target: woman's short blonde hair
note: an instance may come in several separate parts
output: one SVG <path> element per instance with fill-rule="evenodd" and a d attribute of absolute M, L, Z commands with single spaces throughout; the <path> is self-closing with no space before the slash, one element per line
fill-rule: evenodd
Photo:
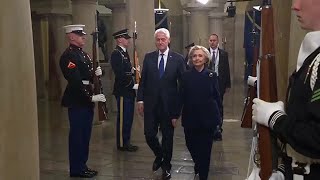
<path fill-rule="evenodd" d="M 208 66 L 211 62 L 212 58 L 210 53 L 207 48 L 203 47 L 205 46 L 196 45 L 192 47 L 189 52 L 188 57 L 188 65 L 192 67 L 193 65 L 192 58 L 194 54 L 195 51 L 198 50 L 202 50 L 204 52 L 205 58 L 208 61 L 205 64 L 205 66 Z"/>

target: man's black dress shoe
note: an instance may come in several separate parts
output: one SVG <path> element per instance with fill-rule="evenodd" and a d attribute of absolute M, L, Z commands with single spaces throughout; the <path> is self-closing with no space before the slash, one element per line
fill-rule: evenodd
<path fill-rule="evenodd" d="M 135 145 L 127 144 L 129 145 L 125 145 L 122 147 L 118 147 L 118 150 L 123 151 L 134 152 L 138 150 L 138 146 L 133 146 Z"/>
<path fill-rule="evenodd" d="M 74 177 L 87 178 L 91 178 L 95 176 L 93 173 L 87 170 L 85 171 L 80 172 L 82 173 L 76 174 L 70 174 L 70 177 Z"/>
<path fill-rule="evenodd" d="M 161 167 L 162 163 L 162 157 L 156 157 L 153 163 L 152 170 L 155 171 L 156 171 Z"/>
<path fill-rule="evenodd" d="M 166 180 L 171 179 L 171 175 L 170 171 L 167 170 L 163 170 L 162 177 L 163 180 Z"/>
<path fill-rule="evenodd" d="M 194 176 L 194 180 L 200 180 L 199 174 L 195 174 Z"/>
<path fill-rule="evenodd" d="M 88 168 L 87 167 L 87 171 L 91 172 L 95 177 L 98 173 L 98 171 Z"/>

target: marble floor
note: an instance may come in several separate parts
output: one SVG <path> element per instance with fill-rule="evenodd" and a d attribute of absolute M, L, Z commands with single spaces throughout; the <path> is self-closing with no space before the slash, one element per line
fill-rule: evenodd
<path fill-rule="evenodd" d="M 95 122 L 92 133 L 88 166 L 99 171 L 99 175 L 91 179 L 102 180 L 148 180 L 161 178 L 161 172 L 152 173 L 151 168 L 154 157 L 151 151 L 144 140 L 142 119 L 136 116 L 134 121 L 132 135 L 132 144 L 138 145 L 140 149 L 136 152 L 121 152 L 116 150 L 115 141 L 115 113 L 111 113 L 108 121 L 101 123 Z M 239 121 L 243 106 L 243 97 L 235 87 L 225 97 L 225 114 L 223 140 L 219 142 L 214 142 L 211 160 L 209 180 L 244 180 L 246 176 L 252 134 L 250 129 L 241 129 Z M 60 107 L 59 102 L 52 102 L 38 101 L 39 126 L 40 160 L 41 180 L 66 180 L 70 179 L 68 169 L 68 123 L 66 109 Z M 175 131 L 174 144 L 172 175 L 172 180 L 192 180 L 194 175 L 193 172 L 193 163 L 190 155 L 185 145 L 183 130 L 180 125 Z"/>

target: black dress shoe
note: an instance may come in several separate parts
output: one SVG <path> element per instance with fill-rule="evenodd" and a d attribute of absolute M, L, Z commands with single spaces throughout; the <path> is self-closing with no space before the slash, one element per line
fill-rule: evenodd
<path fill-rule="evenodd" d="M 85 171 L 84 171 L 78 174 L 70 174 L 70 177 L 74 177 L 87 178 L 91 178 L 95 176 L 93 173 L 87 170 Z"/>
<path fill-rule="evenodd" d="M 155 171 L 156 171 L 161 167 L 162 163 L 162 157 L 156 157 L 153 163 L 152 170 Z"/>
<path fill-rule="evenodd" d="M 136 152 L 139 148 L 139 147 L 131 144 L 126 145 L 130 148 L 135 150 Z"/>
<path fill-rule="evenodd" d="M 134 152 L 138 150 L 138 146 L 133 146 L 135 145 L 127 144 L 129 145 L 125 145 L 122 147 L 118 147 L 118 150 L 123 151 Z"/>
<path fill-rule="evenodd" d="M 95 177 L 98 173 L 98 171 L 88 168 L 87 167 L 87 171 L 91 172 Z"/>
<path fill-rule="evenodd" d="M 163 170 L 162 177 L 163 180 L 166 180 L 171 179 L 171 175 L 170 171 L 167 170 Z"/>
<path fill-rule="evenodd" d="M 199 174 L 195 174 L 194 176 L 194 180 L 200 180 Z"/>

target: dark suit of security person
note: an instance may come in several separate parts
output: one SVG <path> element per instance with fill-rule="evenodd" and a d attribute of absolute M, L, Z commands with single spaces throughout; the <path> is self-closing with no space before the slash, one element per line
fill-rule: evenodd
<path fill-rule="evenodd" d="M 219 48 L 219 39 L 217 34 L 211 34 L 209 38 L 209 45 L 210 47 L 208 49 L 211 55 L 212 59 L 211 63 L 209 64 L 208 68 L 212 70 L 216 73 L 218 77 L 219 89 L 221 100 L 223 103 L 224 95 L 227 91 L 228 92 L 231 87 L 230 70 L 229 66 L 228 53 L 225 51 Z M 222 112 L 222 119 L 218 129 L 220 129 L 221 132 L 216 132 L 214 139 L 218 141 L 222 141 L 222 133 L 221 135 L 222 130 L 223 120 L 223 110 Z"/>
<path fill-rule="evenodd" d="M 94 102 L 105 102 L 106 100 L 104 94 L 93 95 L 93 78 L 94 74 L 97 76 L 103 75 L 100 66 L 94 72 L 92 64 L 92 61 L 88 54 L 81 49 L 85 43 L 85 33 L 83 30 L 84 25 L 69 25 L 64 27 L 70 44 L 70 46 L 65 50 L 60 59 L 60 67 L 63 74 L 68 83 L 63 95 L 62 101 L 62 105 L 68 108 L 69 124 L 70 128 L 69 135 L 69 152 L 70 174 L 71 177 L 76 177 L 91 178 L 97 175 L 97 171 L 89 169 L 86 164 L 89 153 L 89 145 L 91 134 L 94 111 Z"/>
<path fill-rule="evenodd" d="M 129 39 L 131 38 L 128 34 L 128 29 L 124 29 L 114 33 L 113 36 L 116 41 L 117 45 L 111 55 L 111 61 L 112 69 L 115 75 L 115 79 L 113 93 L 117 101 L 117 106 L 118 110 L 117 115 L 117 128 L 116 132 L 117 142 L 117 149 L 121 151 L 128 151 L 133 152 L 138 150 L 138 147 L 133 145 L 130 143 L 131 131 L 133 121 L 134 111 L 135 98 L 136 94 L 133 88 L 135 84 L 134 81 L 132 68 L 127 48 L 129 44 Z"/>
<path fill-rule="evenodd" d="M 178 106 L 179 98 L 178 83 L 180 82 L 182 74 L 185 70 L 184 59 L 181 55 L 169 50 L 168 45 L 170 41 L 170 34 L 168 30 L 161 28 L 156 31 L 155 34 L 156 45 L 158 50 L 146 54 L 143 63 L 143 67 L 141 75 L 141 80 L 139 86 L 137 98 L 138 104 L 138 110 L 141 115 L 144 115 L 144 132 L 147 143 L 155 155 L 156 157 L 151 170 L 155 171 L 161 167 L 163 170 L 163 179 L 168 179 L 172 176 L 170 175 L 173 144 L 174 125 L 180 114 Z M 157 135 L 158 133 L 159 125 L 162 132 L 162 144 L 160 145 Z"/>

